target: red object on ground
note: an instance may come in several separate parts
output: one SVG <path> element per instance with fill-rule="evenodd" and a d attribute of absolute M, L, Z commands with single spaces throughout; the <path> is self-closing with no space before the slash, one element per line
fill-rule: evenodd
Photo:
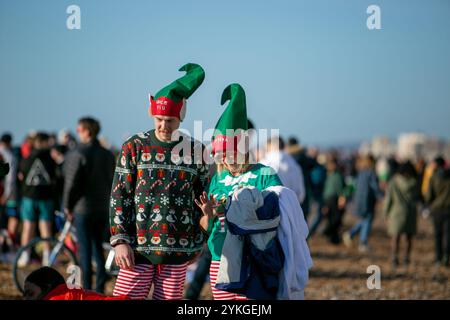
<path fill-rule="evenodd" d="M 81 289 L 69 289 L 66 284 L 61 284 L 45 296 L 43 300 L 129 300 L 128 296 L 106 296 L 93 291 Z"/>

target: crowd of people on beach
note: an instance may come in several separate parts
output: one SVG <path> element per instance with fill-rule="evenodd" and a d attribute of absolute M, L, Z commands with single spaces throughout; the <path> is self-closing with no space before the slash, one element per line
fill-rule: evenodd
<path fill-rule="evenodd" d="M 204 283 L 209 276 L 213 298 L 231 300 L 260 299 L 303 299 L 308 280 L 308 271 L 313 265 L 308 244 L 308 240 L 320 233 L 333 245 L 357 246 L 362 255 L 370 252 L 371 231 L 375 215 L 381 212 L 386 221 L 386 230 L 391 239 L 390 263 L 394 266 L 410 263 L 419 215 L 430 218 L 434 225 L 435 264 L 449 267 L 450 245 L 450 173 L 447 159 L 437 157 L 428 163 L 422 159 L 376 158 L 369 154 L 347 153 L 337 150 L 322 150 L 302 145 L 294 136 L 286 140 L 279 136 L 273 136 L 253 149 L 245 133 L 254 126 L 247 116 L 245 90 L 236 82 L 224 88 L 221 104 L 228 103 L 215 128 L 211 143 L 207 146 L 184 135 L 172 139 L 186 115 L 186 101 L 202 85 L 205 71 L 198 64 L 187 64 L 179 70 L 187 73 L 150 97 L 149 113 L 155 128 L 131 136 L 116 151 L 99 138 L 100 122 L 92 117 L 81 117 L 77 123 L 77 139 L 65 129 L 58 134 L 32 131 L 18 147 L 10 133 L 3 133 L 0 142 L 0 162 L 9 164 L 9 169 L 0 180 L 0 255 L 5 263 L 8 256 L 37 236 L 52 237 L 60 231 L 65 219 L 73 222 L 77 235 L 77 251 L 82 272 L 82 288 L 71 292 L 52 268 L 45 267 L 29 275 L 25 296 L 31 299 L 89 299 L 102 299 L 107 279 L 102 244 L 107 241 L 115 249 L 115 262 L 120 269 L 112 295 L 118 299 L 147 299 L 153 285 L 152 299 L 198 299 Z M 357 222 L 348 230 L 344 230 L 343 219 L 349 211 L 357 217 Z M 187 269 L 194 261 L 197 267 L 187 290 L 185 286 Z M 30 264 L 32 252 L 24 251 L 17 262 L 23 266 Z M 43 249 L 42 266 L 48 265 L 50 246 Z M 405 253 L 400 256 L 402 236 L 406 241 Z M 212 164 L 205 160 L 205 147 L 213 160 Z M 95 261 L 95 288 L 93 284 L 93 261 Z M 54 214 L 63 211 L 65 218 Z M 188 143 L 180 150 L 179 143 Z"/>

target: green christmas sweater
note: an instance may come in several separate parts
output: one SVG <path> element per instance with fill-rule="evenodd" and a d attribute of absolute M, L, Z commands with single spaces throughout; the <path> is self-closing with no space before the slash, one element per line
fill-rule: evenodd
<path fill-rule="evenodd" d="M 223 245 L 227 230 L 224 213 L 224 208 L 227 198 L 238 188 L 246 186 L 252 186 L 261 191 L 271 186 L 281 186 L 282 183 L 278 176 L 272 168 L 258 163 L 253 165 L 244 173 L 235 177 L 226 169 L 215 174 L 211 179 L 208 190 L 208 195 L 214 195 L 220 204 L 217 209 L 218 215 L 209 220 L 207 233 L 209 234 L 208 243 L 208 247 L 212 255 L 212 260 L 216 261 L 220 260 Z"/>
<path fill-rule="evenodd" d="M 155 130 L 151 130 L 147 132 L 136 134 L 125 141 L 117 161 L 111 193 L 110 212 L 110 227 L 111 237 L 110 241 L 113 246 L 119 242 L 128 242 L 135 251 L 138 260 L 153 264 L 181 264 L 192 259 L 201 251 L 204 240 L 204 233 L 200 230 L 199 220 L 201 216 L 200 209 L 196 208 L 193 199 L 198 197 L 204 191 L 208 181 L 208 169 L 202 157 L 204 146 L 200 143 L 182 134 L 179 141 L 166 143 L 156 139 Z"/>

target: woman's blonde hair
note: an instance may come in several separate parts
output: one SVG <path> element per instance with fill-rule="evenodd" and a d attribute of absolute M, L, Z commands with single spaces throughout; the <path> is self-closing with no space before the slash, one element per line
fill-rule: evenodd
<path fill-rule="evenodd" d="M 241 173 L 243 173 L 248 169 L 250 165 L 249 160 L 249 153 L 246 153 L 245 156 L 244 160 L 241 164 L 240 161 L 237 161 L 237 164 L 233 164 L 234 168 L 238 169 L 233 173 L 243 174 Z M 216 164 L 217 166 L 217 172 L 220 173 L 226 168 L 226 164 L 224 162 L 220 162 Z"/>

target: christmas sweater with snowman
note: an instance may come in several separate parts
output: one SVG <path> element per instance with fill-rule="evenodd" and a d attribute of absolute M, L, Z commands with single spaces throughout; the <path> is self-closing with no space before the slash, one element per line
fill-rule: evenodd
<path fill-rule="evenodd" d="M 204 233 L 200 230 L 199 220 L 201 216 L 200 209 L 196 207 L 193 200 L 199 197 L 206 187 L 208 182 L 208 169 L 202 157 L 204 146 L 200 143 L 182 134 L 179 141 L 165 143 L 157 139 L 154 130 L 131 136 L 123 145 L 117 163 L 111 192 L 110 217 L 111 246 L 123 241 L 130 244 L 137 256 L 136 263 L 143 260 L 152 264 L 181 264 L 192 259 L 201 251 L 204 240 Z"/>

